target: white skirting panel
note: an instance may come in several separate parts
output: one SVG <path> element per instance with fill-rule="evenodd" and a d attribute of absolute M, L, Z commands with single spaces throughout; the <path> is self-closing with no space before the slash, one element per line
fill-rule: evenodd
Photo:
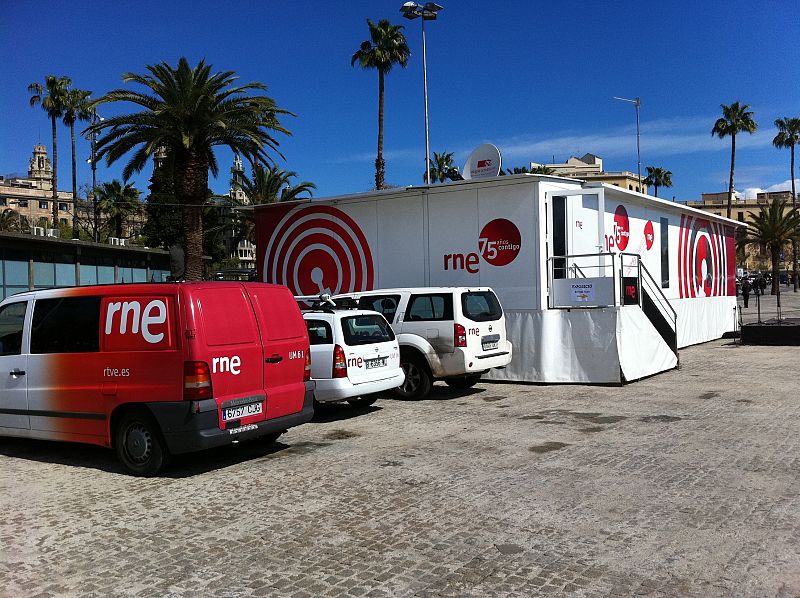
<path fill-rule="evenodd" d="M 532 311 L 505 311 L 508 336 L 514 346 L 514 356 L 511 363 L 504 369 L 493 369 L 485 376 L 489 379 L 511 381 L 563 383 L 620 383 L 620 367 L 617 348 L 616 321 L 616 310 L 612 308 L 591 309 Z"/>
<path fill-rule="evenodd" d="M 720 338 L 727 332 L 734 330 L 734 322 L 736 302 L 736 297 L 720 297 L 681 299 L 671 300 L 670 302 L 676 310 L 678 326 L 678 344 L 679 348 Z"/>
<path fill-rule="evenodd" d="M 678 363 L 678 359 L 644 313 L 639 306 L 624 306 L 619 308 L 617 323 L 617 342 L 621 369 L 626 381 L 632 381 L 674 368 Z"/>

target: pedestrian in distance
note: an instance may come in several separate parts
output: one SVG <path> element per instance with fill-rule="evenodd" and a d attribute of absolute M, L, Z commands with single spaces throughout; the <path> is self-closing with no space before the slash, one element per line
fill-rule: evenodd
<path fill-rule="evenodd" d="M 760 294 L 764 295 L 767 285 L 766 278 L 762 275 L 759 279 L 758 283 L 760 288 L 761 293 Z"/>
<path fill-rule="evenodd" d="M 760 295 L 760 289 L 759 278 L 755 277 L 752 282 L 752 288 L 755 295 L 758 296 Z"/>
<path fill-rule="evenodd" d="M 748 278 L 744 278 L 742 282 L 741 289 L 744 304 L 744 308 L 748 308 L 749 304 L 749 299 L 750 293 L 752 289 L 752 286 Z"/>

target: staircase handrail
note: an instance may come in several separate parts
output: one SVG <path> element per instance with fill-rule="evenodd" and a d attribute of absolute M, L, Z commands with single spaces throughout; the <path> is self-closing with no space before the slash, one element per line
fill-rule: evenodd
<path fill-rule="evenodd" d="M 677 313 L 671 303 L 657 283 L 652 275 L 641 260 L 639 262 L 640 271 L 646 276 L 646 279 L 649 284 L 655 291 L 658 295 L 659 303 L 664 303 L 672 314 L 672 318 L 673 326 L 677 327 Z M 644 279 L 643 274 L 640 278 Z"/>

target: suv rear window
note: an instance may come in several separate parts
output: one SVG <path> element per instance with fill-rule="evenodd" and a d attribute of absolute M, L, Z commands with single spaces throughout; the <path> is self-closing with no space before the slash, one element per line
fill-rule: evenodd
<path fill-rule="evenodd" d="M 345 343 L 349 346 L 353 346 L 383 342 L 393 341 L 395 337 L 391 328 L 383 317 L 375 315 L 361 315 L 359 316 L 346 317 L 342 319 L 342 330 Z"/>
<path fill-rule="evenodd" d="M 405 317 L 405 321 L 432 321 L 453 320 L 453 302 L 451 293 L 438 293 L 436 294 L 415 295 L 411 297 Z"/>
<path fill-rule="evenodd" d="M 380 313 L 391 323 L 394 319 L 401 296 L 399 295 L 377 295 L 373 296 L 362 296 L 357 304 L 359 309 L 376 311 Z"/>
<path fill-rule="evenodd" d="M 463 314 L 468 319 L 479 322 L 499 320 L 503 314 L 499 301 L 491 291 L 485 291 L 483 292 L 472 292 L 464 293 L 461 298 Z"/>

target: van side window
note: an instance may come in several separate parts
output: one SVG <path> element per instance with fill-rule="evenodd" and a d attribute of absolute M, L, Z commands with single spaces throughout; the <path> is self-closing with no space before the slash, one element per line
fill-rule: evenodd
<path fill-rule="evenodd" d="M 376 311 L 382 314 L 389 323 L 393 322 L 401 296 L 399 295 L 374 295 L 372 296 L 363 296 L 359 299 L 358 306 L 359 309 Z"/>
<path fill-rule="evenodd" d="M 306 325 L 307 327 L 310 345 L 325 345 L 333 343 L 332 332 L 330 325 L 326 322 L 321 320 L 306 320 Z"/>
<path fill-rule="evenodd" d="M 59 298 L 36 300 L 34 307 L 31 334 L 31 354 L 99 352 L 100 297 L 63 297 Z"/>
<path fill-rule="evenodd" d="M 451 293 L 439 293 L 437 294 L 413 295 L 410 300 L 408 309 L 405 316 L 405 321 L 428 321 L 453 320 L 453 299 Z"/>
<path fill-rule="evenodd" d="M 21 354 L 23 329 L 27 305 L 27 302 L 18 302 L 5 305 L 0 310 L 0 356 Z"/>

